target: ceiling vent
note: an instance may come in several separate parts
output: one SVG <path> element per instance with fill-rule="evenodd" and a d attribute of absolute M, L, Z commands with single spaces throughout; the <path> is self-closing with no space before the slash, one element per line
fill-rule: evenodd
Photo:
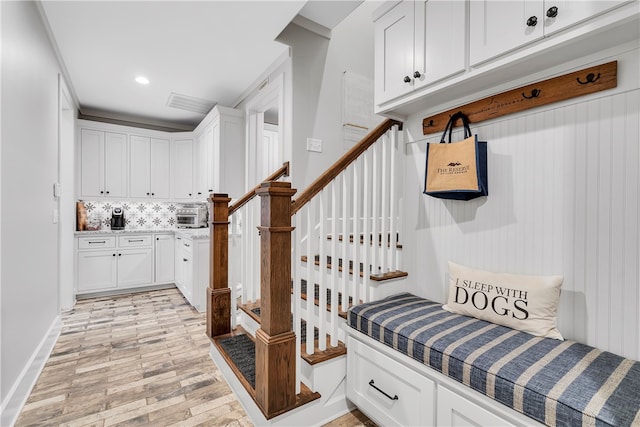
<path fill-rule="evenodd" d="M 179 94 L 172 92 L 168 100 L 167 105 L 169 107 L 180 109 L 202 114 L 207 114 L 213 107 L 216 103 L 212 101 L 206 100 L 185 95 Z"/>

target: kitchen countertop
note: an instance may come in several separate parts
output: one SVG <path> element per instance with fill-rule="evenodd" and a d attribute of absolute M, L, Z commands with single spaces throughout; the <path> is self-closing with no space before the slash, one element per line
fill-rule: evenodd
<path fill-rule="evenodd" d="M 104 229 L 98 230 L 76 231 L 74 233 L 76 237 L 88 236 L 109 235 L 132 234 L 172 234 L 180 236 L 184 238 L 199 239 L 208 239 L 210 236 L 210 228 L 204 228 L 193 229 L 183 228 L 174 228 L 170 229 L 164 228 L 162 229 L 134 229 L 116 230 Z"/>

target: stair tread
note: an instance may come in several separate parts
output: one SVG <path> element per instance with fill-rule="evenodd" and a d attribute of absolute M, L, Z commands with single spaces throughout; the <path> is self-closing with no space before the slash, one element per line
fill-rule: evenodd
<path fill-rule="evenodd" d="M 408 272 L 397 270 L 379 274 L 370 274 L 369 279 L 375 281 L 382 281 L 394 279 L 408 276 Z M 319 256 L 317 254 L 314 258 L 314 263 L 316 266 L 320 266 Z M 308 256 L 302 254 L 301 258 L 301 262 L 305 263 L 308 262 Z M 340 258 L 339 260 L 338 272 L 343 272 L 342 261 Z M 327 269 L 332 269 L 332 264 L 328 255 L 327 265 Z M 352 261 L 349 261 L 349 274 L 353 274 Z M 364 264 L 360 263 L 360 271 L 359 273 L 360 277 L 363 277 L 363 265 Z"/>
<path fill-rule="evenodd" d="M 402 249 L 402 244 L 398 243 L 398 237 L 400 236 L 396 235 L 396 249 Z M 360 236 L 359 243 L 364 245 L 364 234 L 360 232 Z M 378 239 L 378 246 L 382 246 L 382 238 L 381 233 L 378 233 L 379 238 Z M 338 234 L 338 241 L 344 241 L 344 237 L 343 234 Z M 349 243 L 353 243 L 354 239 L 353 234 L 349 234 Z M 327 240 L 333 240 L 333 235 L 329 234 L 326 236 Z M 372 234 L 369 240 L 371 246 L 373 243 L 373 236 Z M 387 247 L 391 247 L 390 241 L 390 237 L 387 240 Z"/>
<path fill-rule="evenodd" d="M 248 367 L 253 366 L 255 376 L 255 342 L 251 336 L 239 326 L 236 330 L 230 334 L 217 337 L 212 340 L 214 344 L 224 359 L 258 407 L 260 407 L 257 402 L 256 398 L 255 385 L 252 386 L 245 376 L 245 375 L 237 365 L 233 357 L 228 353 L 224 345 L 221 341 L 232 339 L 244 336 L 244 338 L 238 338 L 244 341 L 243 350 L 247 350 L 251 353 L 249 341 L 253 343 L 253 363 L 244 363 L 243 371 Z M 296 401 L 293 407 L 283 410 L 276 414 L 272 415 L 274 417 L 304 405 L 320 398 L 320 393 L 311 391 L 302 381 L 300 384 L 300 393 L 296 395 Z"/>

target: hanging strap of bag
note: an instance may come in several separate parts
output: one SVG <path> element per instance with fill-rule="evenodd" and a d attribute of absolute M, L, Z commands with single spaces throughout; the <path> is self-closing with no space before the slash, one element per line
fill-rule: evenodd
<path fill-rule="evenodd" d="M 451 143 L 452 133 L 454 127 L 457 120 L 461 118 L 464 129 L 464 140 L 472 135 L 469 125 L 469 120 L 467 116 L 460 111 L 451 116 L 445 128 L 441 138 L 440 143 Z M 446 141 L 447 130 L 448 132 L 448 141 Z"/>

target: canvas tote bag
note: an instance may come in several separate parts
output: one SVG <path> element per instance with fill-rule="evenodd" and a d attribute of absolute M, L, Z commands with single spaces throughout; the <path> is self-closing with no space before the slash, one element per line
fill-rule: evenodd
<path fill-rule="evenodd" d="M 439 143 L 428 143 L 426 153 L 425 194 L 439 198 L 461 200 L 469 200 L 479 197 L 488 195 L 487 176 L 487 142 L 478 141 L 477 135 L 472 135 L 469 126 L 469 120 L 461 111 L 451 116 Z M 451 138 L 453 127 L 458 119 L 462 120 L 464 131 L 464 140 L 452 143 Z M 449 142 L 445 141 L 448 134 Z"/>

